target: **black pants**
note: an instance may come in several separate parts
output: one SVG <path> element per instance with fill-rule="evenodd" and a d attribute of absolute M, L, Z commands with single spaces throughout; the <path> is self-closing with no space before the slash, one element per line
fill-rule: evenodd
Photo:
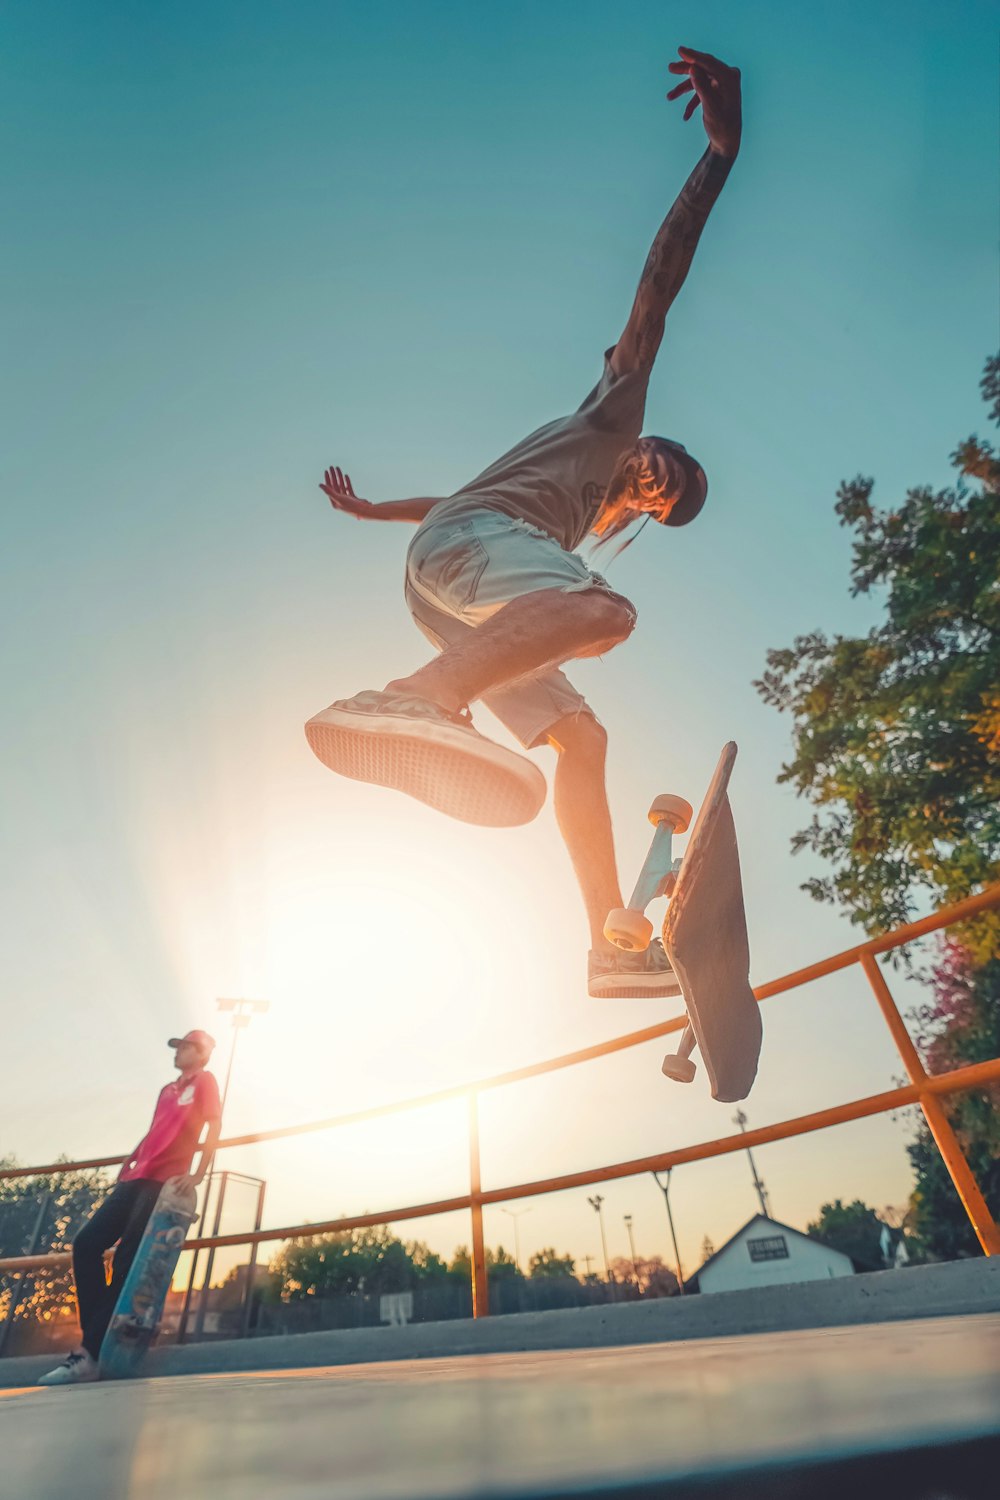
<path fill-rule="evenodd" d="M 141 1241 L 144 1229 L 156 1203 L 162 1182 L 137 1178 L 116 1185 L 73 1242 L 73 1262 L 83 1346 L 96 1359 L 120 1292 Z M 111 1283 L 106 1282 L 104 1255 L 116 1242 Z"/>

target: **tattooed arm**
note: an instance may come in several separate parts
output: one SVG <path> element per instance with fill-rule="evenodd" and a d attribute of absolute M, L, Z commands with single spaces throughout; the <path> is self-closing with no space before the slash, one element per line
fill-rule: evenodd
<path fill-rule="evenodd" d="M 670 65 L 671 72 L 687 74 L 687 78 L 668 93 L 670 100 L 690 91 L 691 95 L 683 117 L 688 120 L 700 103 L 710 146 L 693 171 L 658 232 L 650 250 L 626 328 L 610 359 L 616 374 L 652 366 L 663 335 L 666 315 L 684 282 L 709 213 L 726 180 L 739 149 L 741 129 L 740 73 L 712 56 L 681 47 L 679 61 Z"/>

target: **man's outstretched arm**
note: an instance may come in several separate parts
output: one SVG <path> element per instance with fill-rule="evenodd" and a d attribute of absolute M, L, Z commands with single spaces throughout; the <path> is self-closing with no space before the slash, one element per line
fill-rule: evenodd
<path fill-rule="evenodd" d="M 712 56 L 681 47 L 680 61 L 670 64 L 670 71 L 688 76 L 667 95 L 670 100 L 691 92 L 683 118 L 688 120 L 700 104 L 710 145 L 690 176 L 658 232 L 649 253 L 628 323 L 610 359 L 617 374 L 652 366 L 663 335 L 666 315 L 684 282 L 704 226 L 739 151 L 741 131 L 740 73 Z"/>
<path fill-rule="evenodd" d="M 356 496 L 349 475 L 344 474 L 338 467 L 327 468 L 324 480 L 320 486 L 334 508 L 358 519 L 385 521 L 405 521 L 419 523 L 443 497 L 419 497 L 376 504 Z"/>

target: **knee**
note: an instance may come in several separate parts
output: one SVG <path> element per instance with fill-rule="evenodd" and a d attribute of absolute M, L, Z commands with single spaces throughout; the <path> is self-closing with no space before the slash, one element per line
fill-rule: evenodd
<path fill-rule="evenodd" d="M 589 711 L 582 711 L 566 717 L 553 726 L 548 735 L 550 742 L 560 754 L 569 753 L 577 757 L 585 757 L 603 765 L 607 748 L 607 734 L 603 727 Z"/>
<path fill-rule="evenodd" d="M 590 608 L 602 641 L 614 644 L 626 640 L 635 628 L 637 615 L 635 607 L 628 599 L 621 595 L 602 588 L 596 588 L 588 592 Z"/>

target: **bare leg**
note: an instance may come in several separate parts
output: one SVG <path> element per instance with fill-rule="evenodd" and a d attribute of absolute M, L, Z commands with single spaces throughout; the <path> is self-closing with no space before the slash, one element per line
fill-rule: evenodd
<path fill-rule="evenodd" d="M 634 627 L 634 612 L 627 600 L 594 587 L 582 591 L 542 590 L 513 600 L 475 629 L 466 640 L 445 649 L 437 658 L 406 678 L 392 681 L 386 688 L 427 698 L 452 710 L 462 708 L 495 688 L 571 659 L 600 654 L 626 638 Z"/>
<path fill-rule="evenodd" d="M 548 739 L 559 753 L 553 791 L 555 815 L 576 874 L 586 908 L 593 950 L 616 952 L 602 931 L 609 911 L 623 905 L 617 871 L 610 814 L 605 787 L 606 732 L 588 713 L 564 718 L 550 729 Z"/>

